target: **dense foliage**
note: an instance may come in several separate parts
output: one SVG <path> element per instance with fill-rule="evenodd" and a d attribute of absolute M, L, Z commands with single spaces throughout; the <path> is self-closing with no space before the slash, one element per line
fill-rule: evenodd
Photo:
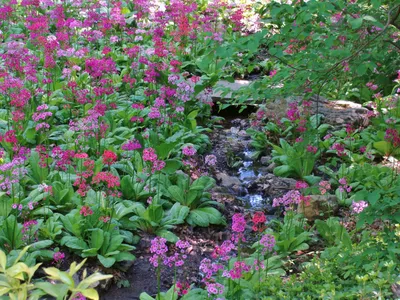
<path fill-rule="evenodd" d="M 41 299 L 45 294 L 60 299 L 99 299 L 93 284 L 112 276 L 79 271 L 83 265 L 72 263 L 67 271 L 61 271 L 63 262 L 71 263 L 74 257 L 88 259 L 106 272 L 136 258 L 131 252 L 144 234 L 154 237 L 150 250 L 158 284 L 157 299 L 385 299 L 396 296 L 399 269 L 400 209 L 400 179 L 398 175 L 400 151 L 400 4 L 399 0 L 301 1 L 195 1 L 173 0 L 95 1 L 9 0 L 0 5 L 0 189 L 0 299 Z M 275 220 L 267 219 L 263 211 L 252 212 L 251 222 L 241 213 L 232 214 L 232 236 L 200 263 L 202 282 L 193 284 L 179 279 L 175 273 L 170 290 L 161 293 L 160 276 L 162 267 L 175 269 L 185 264 L 189 243 L 178 238 L 176 226 L 206 227 L 227 225 L 221 203 L 214 200 L 211 193 L 216 183 L 212 172 L 217 163 L 215 155 L 210 155 L 210 134 L 219 119 L 212 115 L 214 86 L 221 78 L 230 81 L 240 78 L 255 78 L 250 85 L 237 91 L 228 102 L 220 103 L 219 108 L 257 104 L 258 109 L 247 132 L 251 137 L 256 159 L 268 153 L 275 164 L 274 175 L 297 179 L 296 187 L 274 199 L 272 205 L 280 209 Z M 348 124 L 342 128 L 332 126 L 319 114 L 320 96 L 357 102 L 369 108 L 366 124 Z M 313 220 L 305 213 L 315 200 L 330 196 L 336 198 L 341 210 L 331 207 Z M 268 101 L 297 95 L 301 101 L 292 101 L 279 113 L 268 111 Z M 43 269 L 46 275 L 38 274 L 39 262 L 57 265 Z M 83 281 L 75 282 L 74 276 L 78 271 Z M 154 299 L 144 292 L 140 299 Z M 311 103 L 316 99 L 316 111 Z"/>

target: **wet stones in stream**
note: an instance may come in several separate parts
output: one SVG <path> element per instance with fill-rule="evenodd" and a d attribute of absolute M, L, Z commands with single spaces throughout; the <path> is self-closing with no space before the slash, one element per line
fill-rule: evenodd
<path fill-rule="evenodd" d="M 218 162 L 215 174 L 218 186 L 213 192 L 221 194 L 216 198 L 223 199 L 230 199 L 230 203 L 234 203 L 247 209 L 260 209 L 273 214 L 272 202 L 272 198 L 281 196 L 289 190 L 294 188 L 296 180 L 288 178 L 279 178 L 272 174 L 275 165 L 271 160 L 271 156 L 265 156 L 260 159 L 255 159 L 253 151 L 250 146 L 251 138 L 245 131 L 251 126 L 248 118 L 236 118 L 238 119 L 229 120 L 224 123 L 224 127 L 217 130 L 212 134 L 211 139 L 213 143 L 213 150 L 212 154 L 216 155 Z M 221 187 L 223 190 L 217 192 Z M 230 198 L 225 196 L 231 194 Z"/>

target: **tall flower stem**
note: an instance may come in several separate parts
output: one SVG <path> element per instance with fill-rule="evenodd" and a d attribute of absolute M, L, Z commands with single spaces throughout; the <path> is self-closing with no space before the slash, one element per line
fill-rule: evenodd
<path fill-rule="evenodd" d="M 160 294 L 161 290 L 160 281 L 161 283 L 161 266 L 160 268 L 161 261 L 161 257 L 158 258 L 157 275 L 157 300 L 160 300 L 161 298 Z"/>
<path fill-rule="evenodd" d="M 177 278 L 176 273 L 177 273 L 176 271 L 176 267 L 174 267 L 174 271 L 173 286 L 173 291 L 172 298 L 170 299 L 174 299 L 175 292 L 176 286 L 176 276 Z"/>

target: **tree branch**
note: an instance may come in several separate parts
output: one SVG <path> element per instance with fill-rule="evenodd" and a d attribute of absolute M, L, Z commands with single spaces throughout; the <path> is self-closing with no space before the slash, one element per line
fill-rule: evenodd
<path fill-rule="evenodd" d="M 394 41 L 389 40 L 385 40 L 383 41 L 391 44 L 396 47 L 396 48 L 400 50 L 400 46 L 393 42 Z"/>

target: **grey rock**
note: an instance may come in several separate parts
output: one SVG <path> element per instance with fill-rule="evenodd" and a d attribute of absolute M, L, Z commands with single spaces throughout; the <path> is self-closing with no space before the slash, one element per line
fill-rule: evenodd
<path fill-rule="evenodd" d="M 272 162 L 272 163 L 268 165 L 267 170 L 268 172 L 272 172 L 277 166 L 275 162 Z"/>
<path fill-rule="evenodd" d="M 262 156 L 260 159 L 260 163 L 265 166 L 268 166 L 271 159 L 271 157 L 267 156 Z"/>
<path fill-rule="evenodd" d="M 231 176 L 225 173 L 220 172 L 216 174 L 216 178 L 221 182 L 220 185 L 224 187 L 231 187 L 235 185 L 241 185 L 241 182 L 237 177 Z"/>
<path fill-rule="evenodd" d="M 369 122 L 367 115 L 368 109 L 364 107 L 360 104 L 344 100 L 329 100 L 322 97 L 314 96 L 309 99 L 311 102 L 311 112 L 314 114 L 318 113 L 324 116 L 323 122 L 335 126 L 342 126 L 346 124 L 367 126 Z M 291 97 L 293 98 L 279 99 L 266 104 L 267 111 L 271 111 L 279 118 L 286 117 L 286 112 L 291 102 L 299 101 L 303 98 L 300 97 Z"/>

